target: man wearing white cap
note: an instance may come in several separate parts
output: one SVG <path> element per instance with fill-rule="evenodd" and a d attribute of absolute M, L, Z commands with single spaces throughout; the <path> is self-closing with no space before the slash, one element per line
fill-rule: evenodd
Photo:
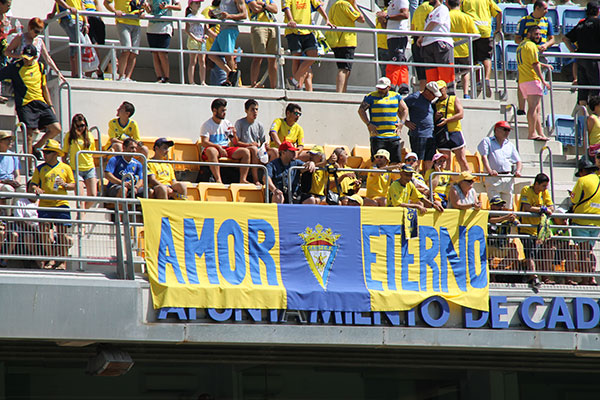
<path fill-rule="evenodd" d="M 397 164 L 401 162 L 401 154 L 402 144 L 400 140 L 399 134 L 408 116 L 408 109 L 405 103 L 399 94 L 390 90 L 391 82 L 387 77 L 383 77 L 378 80 L 376 87 L 377 90 L 370 93 L 363 99 L 358 111 L 359 116 L 366 125 L 370 134 L 371 154 L 372 159 L 379 149 L 384 149 L 388 151 L 390 155 L 389 159 L 392 164 Z M 367 117 L 367 109 L 370 113 Z"/>

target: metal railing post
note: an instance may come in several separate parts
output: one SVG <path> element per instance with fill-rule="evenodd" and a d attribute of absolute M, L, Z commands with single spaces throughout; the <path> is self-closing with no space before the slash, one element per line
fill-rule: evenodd
<path fill-rule="evenodd" d="M 277 52 L 277 60 L 276 58 L 278 81 L 277 88 L 281 89 L 285 89 L 285 58 L 284 53 L 283 55 L 284 50 L 282 46 L 281 33 L 281 29 L 279 25 L 275 25 L 276 30 L 277 46 L 278 51 Z"/>
<path fill-rule="evenodd" d="M 76 75 L 75 78 L 79 78 L 83 77 L 82 62 L 82 56 L 81 37 L 80 32 L 81 34 L 81 29 L 79 19 L 79 12 L 76 8 L 75 13 L 75 20 L 77 33 L 76 38 L 77 36 L 77 60 L 78 70 Z"/>
<path fill-rule="evenodd" d="M 377 80 L 379 79 L 381 75 L 379 55 L 378 52 L 377 34 L 375 31 L 373 34 L 374 52 L 373 52 L 375 59 L 375 75 Z"/>
<path fill-rule="evenodd" d="M 474 64 L 473 53 L 473 41 L 471 37 L 468 38 L 469 54 L 469 65 L 471 66 L 470 73 L 471 88 L 470 89 L 470 95 L 472 99 L 476 99 L 477 98 L 476 85 L 476 78 L 477 70 L 476 70 L 472 68 Z M 464 86 L 463 88 L 463 93 L 464 91 Z"/>
<path fill-rule="evenodd" d="M 182 84 L 185 84 L 185 66 L 183 49 L 183 32 L 181 20 L 177 21 L 179 33 L 178 38 L 179 36 L 179 57 L 180 75 L 180 79 Z"/>
<path fill-rule="evenodd" d="M 588 147 L 589 139 L 587 129 L 587 119 L 588 113 L 586 107 L 581 105 L 576 105 L 572 114 L 574 118 L 574 130 L 576 134 L 576 141 L 575 145 L 576 151 L 576 158 L 579 159 L 579 150 L 580 138 L 581 136 L 584 152 L 584 157 L 589 158 Z M 586 118 L 583 124 L 583 131 L 580 130 L 579 121 L 579 116 L 585 116 Z"/>
<path fill-rule="evenodd" d="M 540 173 L 543 173 L 543 155 L 544 151 L 548 151 L 549 163 L 550 174 L 550 178 L 551 194 L 553 203 L 555 198 L 554 193 L 554 184 L 553 163 L 552 152 L 549 146 L 545 146 L 540 150 L 539 157 L 540 169 Z"/>

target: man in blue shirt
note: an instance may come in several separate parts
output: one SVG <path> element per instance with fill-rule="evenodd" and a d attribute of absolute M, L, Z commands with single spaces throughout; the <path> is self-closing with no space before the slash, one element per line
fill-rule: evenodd
<path fill-rule="evenodd" d="M 412 152 L 416 153 L 418 159 L 423 160 L 422 171 L 426 171 L 432 167 L 432 158 L 436 151 L 435 141 L 433 137 L 434 123 L 434 110 L 431 103 L 442 95 L 436 82 L 429 82 L 423 91 L 412 93 L 404 99 L 409 111 L 409 120 L 405 122 L 409 130 L 409 137 Z"/>
<path fill-rule="evenodd" d="M 306 163 L 295 159 L 298 149 L 294 147 L 292 143 L 285 141 L 279 146 L 279 157 L 267 164 L 267 169 L 269 177 L 269 190 L 272 195 L 271 201 L 274 203 L 289 203 L 289 192 L 290 184 L 288 174 L 289 169 L 294 166 L 305 166 L 304 170 L 313 173 L 315 170 L 315 165 L 311 160 Z M 292 170 L 291 178 L 292 198 L 299 190 L 299 178 L 301 170 Z"/>
<path fill-rule="evenodd" d="M 105 169 L 105 176 L 109 182 L 106 191 L 107 197 L 130 197 L 132 189 L 137 197 L 143 196 L 143 179 L 144 173 L 142 164 L 130 155 L 118 156 L 113 157 L 109 160 Z M 133 138 L 128 138 L 123 141 L 123 151 L 129 153 L 136 153 L 137 149 L 137 143 Z M 130 178 L 125 176 L 128 172 L 134 175 L 135 180 L 133 183 Z M 125 193 L 121 190 L 124 186 Z M 124 185 L 122 183 L 124 180 Z"/>

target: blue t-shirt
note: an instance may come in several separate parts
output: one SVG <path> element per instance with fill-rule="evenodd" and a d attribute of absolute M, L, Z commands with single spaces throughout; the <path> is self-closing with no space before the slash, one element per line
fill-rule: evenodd
<path fill-rule="evenodd" d="M 434 110 L 431 102 L 424 97 L 420 92 L 414 92 L 403 99 L 409 110 L 409 120 L 417 125 L 415 131 L 409 131 L 409 136 L 425 138 L 432 137 L 434 126 Z"/>
<path fill-rule="evenodd" d="M 267 168 L 269 176 L 275 186 L 279 189 L 283 191 L 285 196 L 287 197 L 288 183 L 288 170 L 293 166 L 301 166 L 305 164 L 299 160 L 292 160 L 290 164 L 286 166 L 282 163 L 280 157 L 267 164 L 266 168 Z M 296 193 L 299 188 L 299 174 L 300 170 L 292 170 L 292 193 Z"/>
<path fill-rule="evenodd" d="M 109 172 L 119 179 L 122 179 L 123 174 L 132 173 L 136 177 L 136 181 L 143 179 L 143 167 L 141 163 L 134 158 L 133 157 L 129 163 L 121 156 L 115 156 L 109 160 L 105 169 L 105 172 Z M 107 186 L 108 187 L 114 186 L 114 183 L 109 182 Z"/>
<path fill-rule="evenodd" d="M 7 156 L 0 156 L 0 180 L 13 180 L 15 176 L 14 172 L 19 169 L 19 161 L 17 157 Z M 6 151 L 9 153 L 14 153 L 11 151 Z"/>

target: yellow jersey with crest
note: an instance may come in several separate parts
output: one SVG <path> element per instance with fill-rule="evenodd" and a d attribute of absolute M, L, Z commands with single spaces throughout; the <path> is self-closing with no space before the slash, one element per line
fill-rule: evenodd
<path fill-rule="evenodd" d="M 56 184 L 56 180 L 59 176 L 66 183 L 75 183 L 73 172 L 69 165 L 59 161 L 54 165 L 52 166 L 46 163 L 41 164 L 35 168 L 31 182 L 44 190 L 44 194 L 59 195 L 67 195 L 67 191 L 64 187 L 60 187 Z M 50 207 L 69 206 L 69 202 L 66 200 L 42 199 L 39 203 L 39 207 Z"/>

